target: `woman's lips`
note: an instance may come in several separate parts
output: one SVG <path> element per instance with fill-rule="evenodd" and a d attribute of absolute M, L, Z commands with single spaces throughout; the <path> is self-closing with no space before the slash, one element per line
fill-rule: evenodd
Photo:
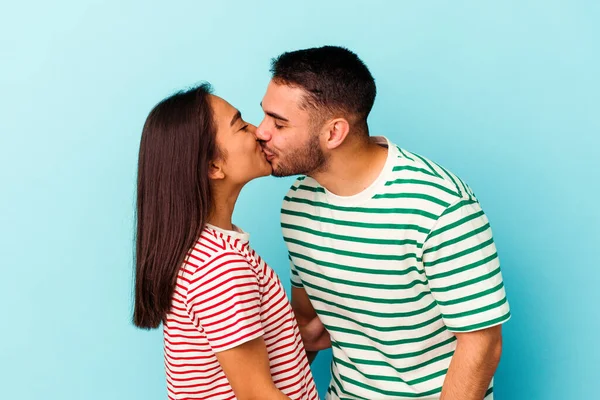
<path fill-rule="evenodd" d="M 263 147 L 262 146 L 262 150 L 266 157 L 267 161 L 272 161 L 275 157 L 275 155 L 267 150 Z"/>

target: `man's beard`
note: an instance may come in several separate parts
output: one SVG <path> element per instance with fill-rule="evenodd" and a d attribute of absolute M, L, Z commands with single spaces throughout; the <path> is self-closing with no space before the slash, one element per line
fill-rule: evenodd
<path fill-rule="evenodd" d="M 277 166 L 273 167 L 272 175 L 276 177 L 282 177 L 294 175 L 308 175 L 324 168 L 327 161 L 325 155 L 321 149 L 319 143 L 319 136 L 315 132 L 304 145 L 304 146 L 288 154 L 286 159 L 279 158 Z"/>

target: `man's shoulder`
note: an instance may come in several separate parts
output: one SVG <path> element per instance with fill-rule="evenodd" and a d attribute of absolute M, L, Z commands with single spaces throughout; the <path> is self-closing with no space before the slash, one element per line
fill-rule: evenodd
<path fill-rule="evenodd" d="M 444 201 L 450 203 L 464 199 L 476 200 L 475 195 L 469 185 L 459 177 L 446 168 L 428 158 L 400 147 L 391 143 L 397 155 L 386 185 L 389 190 L 407 190 L 421 194 L 434 197 Z"/>

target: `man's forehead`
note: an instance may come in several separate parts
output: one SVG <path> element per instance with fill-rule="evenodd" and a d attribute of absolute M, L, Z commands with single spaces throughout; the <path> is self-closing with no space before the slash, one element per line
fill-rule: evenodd
<path fill-rule="evenodd" d="M 272 107 L 289 112 L 295 112 L 302 111 L 300 106 L 306 93 L 305 90 L 299 87 L 292 86 L 271 81 L 268 86 L 267 91 L 262 103 L 263 108 L 268 107 Z"/>

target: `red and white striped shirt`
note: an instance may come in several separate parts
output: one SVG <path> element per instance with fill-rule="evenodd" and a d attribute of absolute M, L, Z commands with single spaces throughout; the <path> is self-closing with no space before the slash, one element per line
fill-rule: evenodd
<path fill-rule="evenodd" d="M 269 358 L 272 378 L 277 388 L 293 400 L 319 400 L 295 317 L 280 281 L 276 274 L 249 246 L 247 233 L 222 230 L 208 224 L 191 250 L 179 273 L 170 311 L 164 324 L 165 363 L 169 399 L 235 399 L 234 393 L 214 353 L 230 349 L 261 336 L 265 341 Z"/>

